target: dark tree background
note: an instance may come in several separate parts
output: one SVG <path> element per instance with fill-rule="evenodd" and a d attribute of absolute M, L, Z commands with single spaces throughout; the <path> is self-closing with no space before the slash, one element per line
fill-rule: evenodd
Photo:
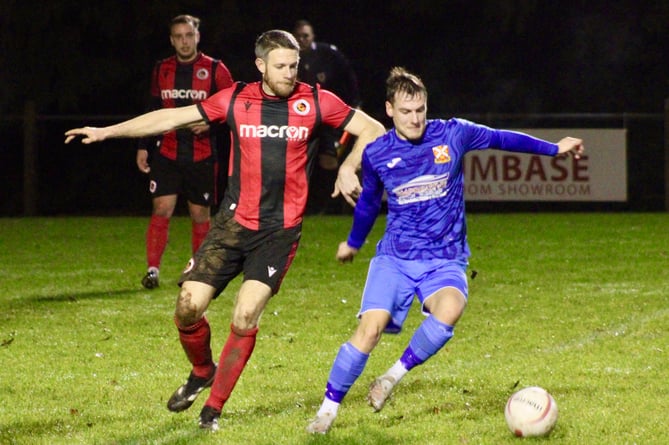
<path fill-rule="evenodd" d="M 144 110 L 151 67 L 156 59 L 170 55 L 167 22 L 174 15 L 186 12 L 202 17 L 200 49 L 224 60 L 236 79 L 251 81 L 259 78 L 253 64 L 253 41 L 260 32 L 272 28 L 291 29 L 295 19 L 305 18 L 313 22 L 318 39 L 337 44 L 350 58 L 360 79 L 365 108 L 377 117 L 383 113 L 383 82 L 391 65 L 403 65 L 421 75 L 429 86 L 431 115 L 495 112 L 515 113 L 580 112 L 660 112 L 668 92 L 669 1 L 614 1 L 464 0 L 302 1 L 202 0 L 94 1 L 52 0 L 48 2 L 2 0 L 0 11 L 1 67 L 0 111 L 5 114 L 19 113 L 27 99 L 35 100 L 40 114 L 136 114 Z"/>
<path fill-rule="evenodd" d="M 402 65 L 422 76 L 430 91 L 430 117 L 507 114 L 538 116 L 586 113 L 611 116 L 636 114 L 653 117 L 628 127 L 630 209 L 657 209 L 664 204 L 663 140 L 661 115 L 669 90 L 669 1 L 627 0 L 368 0 L 310 1 L 197 0 L 0 0 L 0 203 L 0 215 L 21 215 L 27 207 L 24 190 L 37 190 L 38 214 L 149 212 L 150 203 L 145 176 L 136 170 L 134 140 L 116 140 L 94 147 L 61 143 L 65 129 L 83 125 L 103 125 L 146 110 L 150 72 L 156 60 L 174 54 L 168 39 L 168 20 L 179 13 L 191 13 L 202 18 L 200 49 L 223 60 L 237 80 L 254 81 L 260 77 L 253 62 L 253 43 L 258 34 L 273 27 L 291 30 L 296 19 L 311 20 L 319 40 L 336 44 L 350 59 L 359 77 L 364 109 L 388 125 L 384 110 L 384 82 L 391 66 Z M 35 173 L 24 174 L 24 133 L 36 139 Z M 36 130 L 24 132 L 21 116 L 26 103 L 34 103 L 39 118 Z M 582 120 L 577 127 L 603 123 Z M 25 185 L 26 178 L 34 180 L 31 188 Z"/>

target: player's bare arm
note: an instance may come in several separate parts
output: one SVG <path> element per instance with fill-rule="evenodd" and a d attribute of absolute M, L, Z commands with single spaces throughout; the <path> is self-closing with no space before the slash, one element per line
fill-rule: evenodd
<path fill-rule="evenodd" d="M 88 144 L 112 138 L 134 138 L 161 134 L 167 131 L 199 124 L 205 124 L 202 116 L 195 105 L 176 108 L 167 108 L 153 111 L 114 125 L 103 127 L 86 127 L 68 130 L 65 134 L 65 144 L 69 143 L 77 136 L 83 136 L 81 143 Z"/>
<path fill-rule="evenodd" d="M 360 169 L 363 150 L 370 143 L 385 133 L 385 129 L 382 124 L 371 117 L 361 110 L 357 109 L 352 118 L 346 126 L 344 130 L 357 137 L 350 154 L 346 158 L 339 169 L 333 192 L 331 196 L 334 198 L 341 194 L 351 206 L 355 206 L 355 200 L 361 191 L 361 186 L 356 172 Z"/>
<path fill-rule="evenodd" d="M 565 137 L 558 142 L 558 154 L 570 153 L 577 159 L 579 159 L 585 149 L 583 144 L 583 140 L 581 139 L 570 137 Z"/>

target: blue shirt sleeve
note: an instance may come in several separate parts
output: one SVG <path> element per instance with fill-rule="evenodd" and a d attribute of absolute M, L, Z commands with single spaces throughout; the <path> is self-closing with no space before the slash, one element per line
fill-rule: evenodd
<path fill-rule="evenodd" d="M 383 194 L 383 185 L 371 164 L 366 152 L 363 152 L 362 161 L 363 190 L 356 204 L 354 211 L 353 224 L 346 243 L 350 246 L 357 249 L 361 248 L 370 232 L 379 213 L 381 206 Z"/>
<path fill-rule="evenodd" d="M 554 156 L 558 153 L 558 148 L 557 144 L 548 142 L 534 137 L 524 133 L 507 130 L 494 130 L 490 142 L 490 147 L 512 152 L 518 152 Z"/>

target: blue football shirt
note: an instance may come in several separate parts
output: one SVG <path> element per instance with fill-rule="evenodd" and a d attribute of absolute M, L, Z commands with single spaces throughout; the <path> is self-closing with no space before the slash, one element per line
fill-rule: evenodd
<path fill-rule="evenodd" d="M 380 210 L 384 191 L 387 195 L 388 216 L 385 233 L 377 245 L 377 255 L 390 255 L 405 259 L 430 259 L 437 258 L 467 261 L 470 251 L 467 243 L 465 214 L 463 158 L 468 151 L 492 148 L 545 155 L 555 155 L 558 149 L 556 145 L 522 133 L 505 130 L 498 130 L 462 119 L 453 118 L 448 120 L 434 119 L 427 120 L 425 133 L 420 140 L 410 141 L 399 139 L 394 128 L 367 146 L 362 157 L 363 190 L 355 207 L 353 225 L 347 242 L 351 247 L 360 248 L 368 235 Z"/>

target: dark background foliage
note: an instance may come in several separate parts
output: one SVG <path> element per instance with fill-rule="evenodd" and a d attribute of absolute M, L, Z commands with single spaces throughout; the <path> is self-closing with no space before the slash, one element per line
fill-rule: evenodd
<path fill-rule="evenodd" d="M 37 214 L 100 213 L 148 213 L 150 205 L 145 176 L 136 170 L 134 140 L 116 140 L 93 146 L 61 144 L 64 130 L 83 125 L 106 125 L 145 111 L 151 70 L 156 60 L 173 54 L 168 37 L 168 21 L 177 14 L 189 13 L 202 18 L 200 50 L 223 60 L 237 80 L 254 81 L 260 77 L 253 63 L 253 42 L 260 33 L 271 28 L 291 29 L 297 18 L 312 21 L 318 40 L 334 43 L 349 57 L 359 78 L 364 110 L 389 125 L 384 112 L 384 82 L 391 66 L 402 65 L 422 76 L 430 91 L 429 117 L 479 116 L 473 119 L 493 126 L 523 128 L 558 125 L 573 128 L 608 126 L 628 128 L 629 209 L 664 209 L 664 160 L 662 115 L 669 88 L 669 2 L 644 0 L 549 0 L 348 0 L 332 1 L 174 0 L 0 0 L 0 211 L 0 215 L 19 215 L 26 210 L 26 178 L 37 188 Z M 25 174 L 23 139 L 26 134 L 36 140 L 35 173 Z M 35 131 L 26 130 L 21 116 L 27 103 L 34 103 L 38 117 Z M 527 120 L 491 121 L 493 115 L 521 115 Z M 550 116 L 575 116 L 567 122 L 555 122 Z"/>
<path fill-rule="evenodd" d="M 258 78 L 253 62 L 253 41 L 260 32 L 272 28 L 292 29 L 295 19 L 305 18 L 313 22 L 318 39 L 334 43 L 349 56 L 360 79 L 365 108 L 373 114 L 382 114 L 383 82 L 390 67 L 401 64 L 421 75 L 429 86 L 431 115 L 491 112 L 661 112 L 668 85 L 667 76 L 669 41 L 669 2 L 648 1 L 569 1 L 551 2 L 535 0 L 466 0 L 302 1 L 197 0 L 101 1 L 54 0 L 47 2 L 2 0 L 0 15 L 1 68 L 0 112 L 17 113 L 28 98 L 36 101 L 39 113 L 70 113 L 133 114 L 143 111 L 153 61 L 173 53 L 168 40 L 168 20 L 178 13 L 190 13 L 202 17 L 200 49 L 225 61 L 236 79 L 251 81 Z"/>

